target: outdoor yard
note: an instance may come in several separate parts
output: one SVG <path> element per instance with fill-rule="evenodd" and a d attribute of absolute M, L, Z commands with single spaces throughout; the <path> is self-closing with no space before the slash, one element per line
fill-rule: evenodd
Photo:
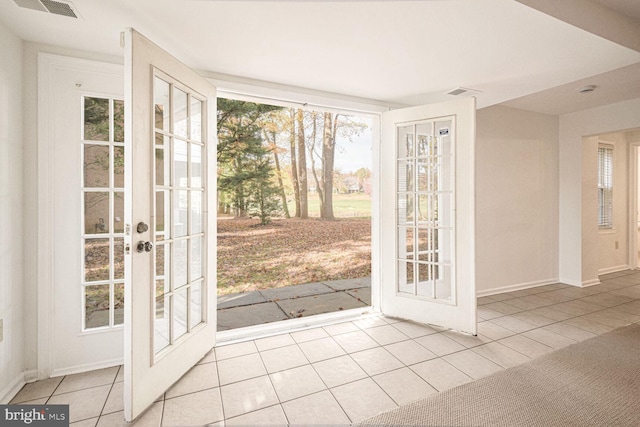
<path fill-rule="evenodd" d="M 260 226 L 258 219 L 219 218 L 218 223 L 218 267 L 217 271 L 219 295 L 280 287 L 326 280 L 366 277 L 371 275 L 371 222 L 369 217 L 362 218 L 343 218 L 333 221 L 327 221 L 315 219 L 274 219 L 270 225 Z"/>

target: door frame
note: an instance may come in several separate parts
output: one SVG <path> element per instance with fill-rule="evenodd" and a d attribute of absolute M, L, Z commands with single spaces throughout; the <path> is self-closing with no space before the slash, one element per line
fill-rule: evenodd
<path fill-rule="evenodd" d="M 54 290 L 54 253 L 53 249 L 55 236 L 53 219 L 54 181 L 55 166 L 52 151 L 55 124 L 51 119 L 51 112 L 56 102 L 52 92 L 54 83 L 51 78 L 55 70 L 63 69 L 93 72 L 120 76 L 124 75 L 122 65 L 47 53 L 37 52 L 37 81 L 38 85 L 37 102 L 37 200 L 38 204 L 37 217 L 37 248 L 36 252 L 37 266 L 37 332 L 37 368 L 26 372 L 25 380 L 45 379 L 54 375 L 60 375 L 113 366 L 121 363 L 123 359 L 118 361 L 110 361 L 89 366 L 84 365 L 62 371 L 53 372 L 54 363 L 53 358 L 55 342 L 53 333 L 54 307 L 52 303 Z"/>

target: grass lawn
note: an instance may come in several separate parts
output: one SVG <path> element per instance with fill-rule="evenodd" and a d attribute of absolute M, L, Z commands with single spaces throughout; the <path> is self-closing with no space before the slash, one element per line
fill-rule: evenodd
<path fill-rule="evenodd" d="M 371 196 L 363 193 L 339 194 L 333 193 L 333 199 L 334 217 L 339 218 L 364 217 L 370 218 L 371 214 Z M 309 217 L 320 217 L 320 203 L 317 193 L 309 193 L 308 199 Z M 292 199 L 287 205 L 292 216 L 295 211 L 295 203 Z"/>
<path fill-rule="evenodd" d="M 371 275 L 371 231 L 370 210 L 365 217 L 327 221 L 316 219 L 275 219 L 270 225 L 260 226 L 258 219 L 244 219 L 218 218 L 218 265 L 217 274 L 219 295 L 280 287 L 326 280 L 366 277 Z M 362 208 L 368 201 L 362 199 L 358 201 Z M 357 201 L 357 197 L 345 200 Z M 340 195 L 344 196 L 363 196 L 361 195 Z"/>

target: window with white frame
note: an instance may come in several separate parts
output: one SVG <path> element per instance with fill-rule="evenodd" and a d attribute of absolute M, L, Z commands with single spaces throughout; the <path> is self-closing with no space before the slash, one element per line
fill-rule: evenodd
<path fill-rule="evenodd" d="M 613 228 L 613 147 L 608 145 L 600 145 L 598 148 L 598 224 L 600 229 L 609 229 Z"/>

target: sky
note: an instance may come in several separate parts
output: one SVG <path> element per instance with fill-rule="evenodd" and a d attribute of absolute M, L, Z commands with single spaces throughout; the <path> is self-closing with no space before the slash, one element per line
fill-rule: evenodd
<path fill-rule="evenodd" d="M 367 123 L 368 127 L 358 136 L 353 137 L 351 142 L 346 138 L 338 138 L 336 142 L 336 148 L 334 168 L 339 170 L 343 173 L 350 172 L 354 172 L 362 167 L 372 170 L 372 119 L 363 117 L 360 120 Z"/>

